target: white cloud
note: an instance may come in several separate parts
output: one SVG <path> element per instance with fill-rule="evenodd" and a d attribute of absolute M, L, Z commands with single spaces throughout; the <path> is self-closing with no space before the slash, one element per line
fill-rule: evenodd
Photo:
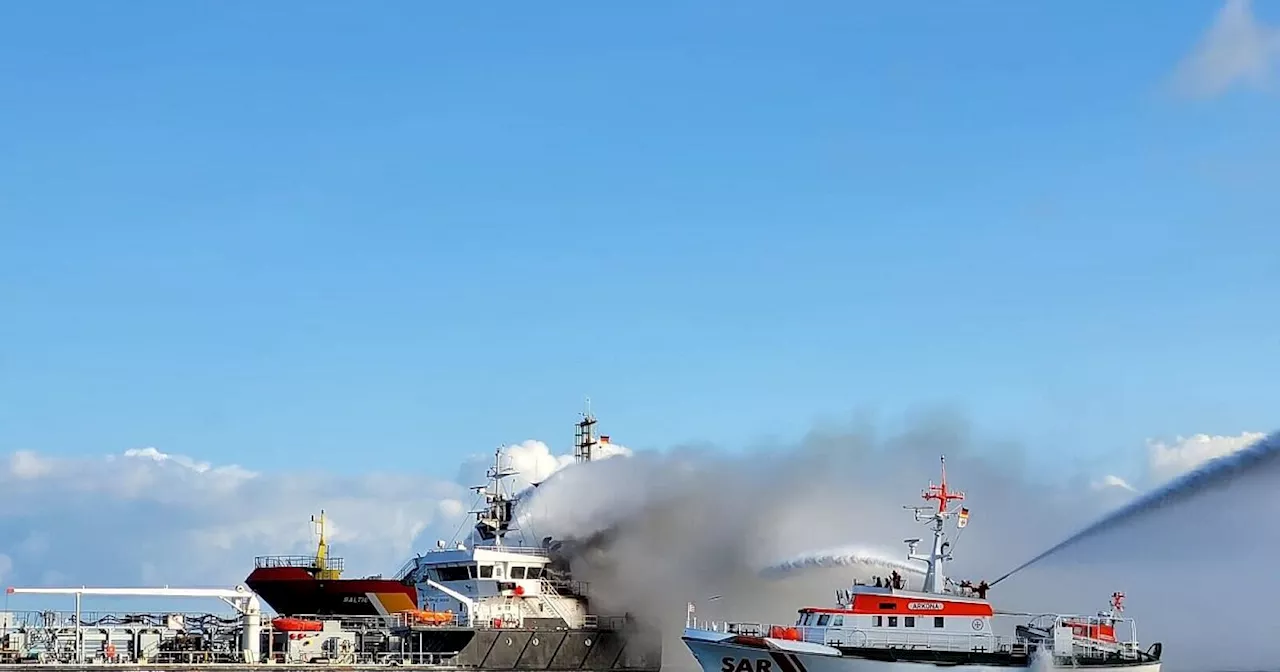
<path fill-rule="evenodd" d="M 528 440 L 507 447 L 507 457 L 510 468 L 514 469 L 527 484 L 540 483 L 556 472 L 574 462 L 573 455 L 555 455 L 546 443 L 536 440 Z M 592 458 L 597 460 L 618 456 L 628 456 L 633 454 L 629 448 L 609 442 L 597 444 Z"/>
<path fill-rule="evenodd" d="M 1117 488 L 1135 493 L 1139 491 L 1121 477 L 1109 474 L 1105 476 L 1100 480 L 1093 483 L 1094 490 L 1102 490 L 1112 488 Z"/>
<path fill-rule="evenodd" d="M 9 456 L 9 471 L 15 478 L 26 480 L 38 478 L 46 473 L 52 468 L 50 463 L 33 452 L 29 451 L 16 451 Z"/>
<path fill-rule="evenodd" d="M 1263 438 L 1265 433 L 1257 432 L 1244 432 L 1238 435 L 1226 436 L 1213 436 L 1205 434 L 1198 434 L 1188 437 L 1178 437 L 1171 443 L 1155 440 L 1149 440 L 1147 445 L 1149 462 L 1149 472 L 1148 477 L 1151 485 L 1155 485 L 1190 471 L 1213 459 L 1235 453 Z"/>
<path fill-rule="evenodd" d="M 1217 15 L 1213 24 L 1190 55 L 1179 65 L 1174 82 L 1184 94 L 1194 97 L 1205 98 L 1219 96 L 1237 85 L 1260 90 L 1268 89 L 1273 83 L 1273 76 L 1280 57 L 1280 28 L 1263 24 L 1255 17 L 1250 0 L 1227 0 Z"/>
<path fill-rule="evenodd" d="M 310 516 L 323 508 L 332 523 L 329 530 L 334 553 L 345 557 L 352 575 L 395 572 L 419 545 L 417 538 L 437 528 L 453 534 L 465 509 L 460 500 L 469 496 L 459 485 L 394 472 L 356 476 L 322 473 L 258 473 L 233 465 L 215 465 L 149 447 L 101 457 L 50 458 L 27 452 L 13 453 L 0 474 L 0 550 L 11 562 L 7 580 L 32 586 L 70 577 L 77 583 L 113 585 L 137 583 L 232 585 L 245 579 L 255 555 L 307 553 L 315 548 Z"/>

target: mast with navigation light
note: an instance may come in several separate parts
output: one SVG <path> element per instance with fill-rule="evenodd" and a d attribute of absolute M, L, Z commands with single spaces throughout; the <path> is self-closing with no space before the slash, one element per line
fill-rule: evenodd
<path fill-rule="evenodd" d="M 924 500 L 937 502 L 936 510 L 931 506 L 903 507 L 913 511 L 918 522 L 927 522 L 931 527 L 935 536 L 930 554 L 917 554 L 915 550 L 920 538 L 905 540 L 909 547 L 908 559 L 927 562 L 927 571 L 924 581 L 923 592 L 934 593 L 945 593 L 946 578 L 943 572 L 942 563 L 951 559 L 951 555 L 944 528 L 946 519 L 958 513 L 957 528 L 963 527 L 967 522 L 968 510 L 960 506 L 947 510 L 951 501 L 962 501 L 965 496 L 963 492 L 950 490 L 947 484 L 945 462 L 945 456 L 941 456 L 941 483 L 936 485 L 930 480 L 929 487 L 921 494 Z"/>

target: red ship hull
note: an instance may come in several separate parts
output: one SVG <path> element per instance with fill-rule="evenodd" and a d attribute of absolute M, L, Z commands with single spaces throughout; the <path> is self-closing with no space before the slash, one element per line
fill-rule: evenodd
<path fill-rule="evenodd" d="M 257 567 L 246 579 L 245 584 L 263 599 L 278 615 L 334 615 L 366 616 L 385 615 L 418 608 L 415 586 L 393 579 L 318 579 L 305 567 Z"/>

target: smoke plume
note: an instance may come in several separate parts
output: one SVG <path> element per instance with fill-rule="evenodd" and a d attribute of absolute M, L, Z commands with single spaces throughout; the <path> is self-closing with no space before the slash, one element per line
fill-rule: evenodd
<path fill-rule="evenodd" d="M 929 534 L 902 506 L 920 504 L 921 490 L 939 476 L 939 455 L 946 454 L 950 487 L 965 491 L 971 521 L 952 547 L 956 559 L 945 568 L 953 579 L 991 580 L 1123 503 L 1133 493 L 1120 489 L 1101 493 L 1089 487 L 1091 476 L 1033 473 L 1020 447 L 976 441 L 963 420 L 937 413 L 919 420 L 901 434 L 878 438 L 870 428 L 812 433 L 797 443 L 741 452 L 688 448 L 567 467 L 554 474 L 523 501 L 521 519 L 539 534 L 583 541 L 572 565 L 577 578 L 590 582 L 597 609 L 626 610 L 659 621 L 668 634 L 664 659 L 671 669 L 693 669 L 695 665 L 678 638 L 688 602 L 695 602 L 699 619 L 793 622 L 797 607 L 830 605 L 838 588 L 888 572 L 886 568 L 857 558 L 905 560 L 904 539 Z M 1220 528 L 1224 511 L 1255 504 L 1275 475 L 1217 492 L 1213 501 L 1186 501 L 1165 511 L 1179 515 L 1175 530 L 1164 521 L 1120 526 L 1008 580 L 989 595 L 999 609 L 1090 613 L 1104 607 L 1112 590 L 1128 594 L 1128 615 L 1138 618 L 1143 642 L 1164 641 L 1168 669 L 1267 667 L 1276 658 L 1266 624 L 1235 620 L 1229 602 L 1212 596 L 1225 577 L 1250 577 L 1253 588 L 1274 596 L 1280 583 L 1264 568 L 1276 534 L 1224 540 Z M 1217 542 L 1212 564 L 1194 550 L 1204 538 Z M 842 561 L 814 550 L 844 546 L 857 551 Z M 1216 623 L 1226 624 L 1237 647 L 1220 647 L 1226 635 Z M 906 575 L 914 589 L 919 577 Z"/>

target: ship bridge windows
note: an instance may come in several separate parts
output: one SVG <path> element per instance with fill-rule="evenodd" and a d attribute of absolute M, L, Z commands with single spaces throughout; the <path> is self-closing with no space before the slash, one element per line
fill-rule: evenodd
<path fill-rule="evenodd" d="M 523 566 L 512 566 L 510 570 L 510 579 L 524 579 L 526 575 L 527 568 Z"/>
<path fill-rule="evenodd" d="M 827 626 L 829 622 L 830 618 L 830 614 L 821 614 L 818 619 L 817 626 L 822 627 Z"/>
<path fill-rule="evenodd" d="M 455 566 L 445 566 L 439 567 L 435 570 L 439 578 L 437 579 L 443 582 L 458 581 L 464 581 L 471 578 L 471 571 L 467 565 L 459 565 Z"/>
<path fill-rule="evenodd" d="M 494 566 L 492 565 L 484 564 L 479 566 L 479 578 L 484 579 L 494 578 Z"/>

